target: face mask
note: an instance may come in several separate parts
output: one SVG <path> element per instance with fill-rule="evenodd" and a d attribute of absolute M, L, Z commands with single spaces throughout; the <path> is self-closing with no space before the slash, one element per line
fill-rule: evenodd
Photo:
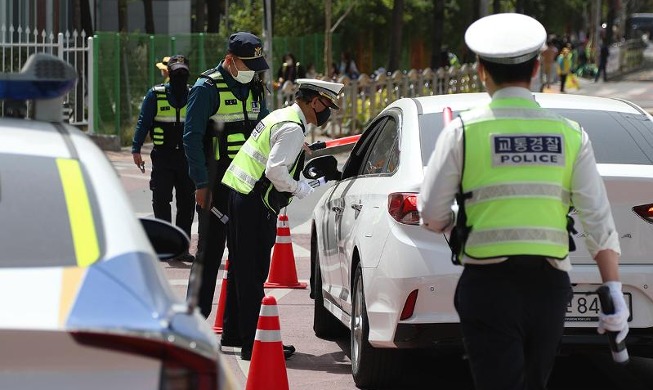
<path fill-rule="evenodd" d="M 319 127 L 323 125 L 327 122 L 330 117 L 331 110 L 327 107 L 322 111 L 318 112 L 314 110 L 316 117 L 317 122 L 317 126 Z"/>
<path fill-rule="evenodd" d="M 254 71 L 250 70 L 248 71 L 238 71 L 237 75 L 233 78 L 237 81 L 242 84 L 246 84 L 253 80 L 255 73 Z"/>

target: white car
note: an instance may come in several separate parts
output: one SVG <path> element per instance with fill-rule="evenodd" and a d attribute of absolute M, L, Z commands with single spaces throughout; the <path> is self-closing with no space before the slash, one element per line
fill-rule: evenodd
<path fill-rule="evenodd" d="M 103 152 L 82 131 L 61 122 L 61 94 L 74 85 L 78 75 L 68 64 L 50 55 L 38 54 L 30 58 L 20 74 L 0 74 L 0 99 L 11 98 L 13 103 L 5 105 L 5 112 L 18 117 L 28 112 L 31 118 L 0 118 L 0 285 L 0 389 L 198 389 L 211 390 L 233 388 L 233 377 L 223 370 L 216 337 L 197 310 L 176 297 L 164 274 L 160 261 L 184 253 L 190 243 L 186 234 L 168 223 L 150 219 L 138 221 L 115 170 Z M 21 99 L 31 99 L 28 106 Z"/>
<path fill-rule="evenodd" d="M 343 167 L 342 176 L 327 190 L 314 209 L 311 239 L 312 295 L 315 299 L 314 331 L 319 338 L 336 337 L 349 327 L 353 378 L 358 386 L 374 386 L 385 383 L 397 373 L 403 348 L 461 348 L 459 319 L 453 305 L 453 296 L 462 267 L 452 264 L 451 253 L 444 236 L 435 234 L 419 226 L 416 197 L 423 179 L 423 172 L 443 125 L 443 110 L 449 106 L 454 114 L 490 102 L 485 92 L 400 99 L 389 105 L 369 124 Z M 594 148 L 599 170 L 604 179 L 621 242 L 622 255 L 620 270 L 623 288 L 630 311 L 628 343 L 631 355 L 651 354 L 649 345 L 653 340 L 653 209 L 653 118 L 636 105 L 622 100 L 574 95 L 536 93 L 535 98 L 543 106 L 581 123 L 589 134 Z M 597 267 L 585 248 L 581 223 L 576 219 L 576 251 L 571 253 L 573 268 L 570 274 L 574 292 L 567 316 L 563 348 L 594 348 L 609 354 L 607 338 L 596 333 L 599 303 L 595 290 L 602 283 Z M 324 173 L 310 161 L 303 172 L 314 171 L 316 176 Z"/>

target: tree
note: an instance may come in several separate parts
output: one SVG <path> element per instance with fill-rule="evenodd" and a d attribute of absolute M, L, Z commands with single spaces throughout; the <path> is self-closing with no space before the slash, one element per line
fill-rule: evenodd
<path fill-rule="evenodd" d="M 152 0 L 143 0 L 145 19 L 145 29 L 147 34 L 155 34 L 154 20 L 153 13 L 153 5 Z"/>
<path fill-rule="evenodd" d="M 394 0 L 394 3 L 392 13 L 392 23 L 391 27 L 392 31 L 390 39 L 390 46 L 389 59 L 387 69 L 390 73 L 398 68 L 399 62 L 401 55 L 402 38 L 403 16 L 404 0 Z"/>
<path fill-rule="evenodd" d="M 205 32 L 206 18 L 206 0 L 196 0 L 195 11 L 195 17 L 191 24 L 193 32 Z"/>
<path fill-rule="evenodd" d="M 431 68 L 437 69 L 445 65 L 441 63 L 441 56 L 443 36 L 444 22 L 444 11 L 445 9 L 443 1 L 435 1 L 435 3 L 432 14 L 434 27 L 432 37 L 432 41 Z"/>
<path fill-rule="evenodd" d="M 225 6 L 224 0 L 209 0 L 206 2 L 207 16 L 207 33 L 218 33 L 219 29 L 221 10 L 224 10 Z"/>

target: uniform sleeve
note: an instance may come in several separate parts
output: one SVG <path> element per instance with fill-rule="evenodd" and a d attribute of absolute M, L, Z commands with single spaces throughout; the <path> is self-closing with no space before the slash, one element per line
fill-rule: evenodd
<path fill-rule="evenodd" d="M 297 188 L 297 181 L 293 179 L 289 172 L 293 164 L 298 157 L 304 143 L 304 134 L 302 128 L 295 123 L 288 123 L 281 126 L 270 137 L 271 149 L 265 171 L 265 175 L 272 183 L 276 189 L 281 192 L 289 192 L 294 193 Z"/>
<path fill-rule="evenodd" d="M 143 100 L 132 143 L 132 153 L 139 153 L 147 135 L 152 128 L 156 114 L 157 106 L 156 95 L 152 89 L 150 89 Z"/>
<path fill-rule="evenodd" d="M 451 205 L 452 206 L 460 184 L 463 161 L 463 132 L 460 119 L 455 119 L 451 124 L 445 127 L 438 138 L 433 152 L 425 169 L 423 183 L 418 198 L 418 210 L 420 214 L 422 226 L 429 230 L 440 233 L 449 229 L 453 222 Z"/>
<path fill-rule="evenodd" d="M 618 234 L 613 218 L 609 201 L 603 180 L 598 171 L 592 146 L 587 133 L 583 130 L 582 137 L 582 146 L 577 160 L 574 166 L 572 178 L 572 204 L 578 212 L 584 230 L 586 246 L 593 259 L 599 251 L 609 249 L 621 253 Z"/>
<path fill-rule="evenodd" d="M 199 79 L 191 89 L 189 93 L 184 130 L 183 142 L 189 168 L 189 175 L 195 184 L 196 188 L 205 188 L 208 184 L 208 175 L 204 150 L 204 138 L 206 131 L 209 118 L 215 111 L 218 104 L 217 92 L 214 86 L 209 82 L 204 79 Z"/>

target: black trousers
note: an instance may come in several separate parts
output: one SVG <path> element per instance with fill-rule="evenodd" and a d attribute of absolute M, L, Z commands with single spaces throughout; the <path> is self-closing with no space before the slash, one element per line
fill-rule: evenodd
<path fill-rule="evenodd" d="M 268 276 L 271 258 L 271 251 L 275 242 L 277 216 L 265 206 L 258 193 L 244 195 L 234 190 L 230 190 L 228 213 L 230 218 L 228 242 L 230 265 L 228 276 L 228 287 L 226 311 L 231 310 L 230 305 L 236 304 L 238 308 L 238 328 L 243 344 L 243 349 L 251 350 L 253 346 L 261 303 L 264 296 L 264 284 Z M 230 295 L 236 297 L 236 302 L 229 299 Z"/>
<path fill-rule="evenodd" d="M 555 357 L 563 331 L 565 311 L 572 294 L 568 273 L 553 268 L 543 257 L 516 256 L 500 264 L 477 265 L 466 265 L 457 285 L 454 303 L 460 317 L 465 347 L 468 356 L 476 390 L 534 390 L 545 389 L 554 363 Z"/>
<path fill-rule="evenodd" d="M 176 215 L 174 223 L 190 237 L 195 210 L 194 185 L 188 174 L 188 167 L 183 148 L 167 150 L 159 150 L 155 148 L 151 151 L 152 167 L 150 186 L 152 193 L 152 205 L 155 218 L 164 220 L 172 223 L 171 206 L 174 188 L 176 200 Z"/>
<path fill-rule="evenodd" d="M 197 206 L 198 218 L 198 248 L 196 256 L 203 259 L 202 281 L 199 292 L 198 302 L 202 315 L 207 318 L 211 314 L 218 273 L 224 253 L 227 235 L 227 226 L 209 210 L 204 210 Z M 220 170 L 213 183 L 211 192 L 212 196 L 212 207 L 216 207 L 221 213 L 226 213 L 228 196 L 228 188 L 220 182 L 225 171 Z M 223 335 L 226 331 L 227 325 L 223 320 Z M 230 316 L 225 310 L 225 318 Z M 230 296 L 227 292 L 227 300 Z"/>

